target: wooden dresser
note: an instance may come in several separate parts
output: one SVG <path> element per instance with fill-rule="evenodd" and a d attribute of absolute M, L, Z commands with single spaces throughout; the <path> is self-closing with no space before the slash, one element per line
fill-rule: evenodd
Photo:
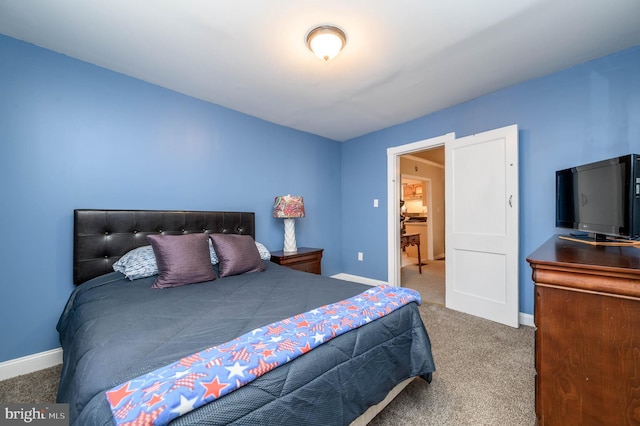
<path fill-rule="evenodd" d="M 321 273 L 321 258 L 322 260 L 323 249 L 315 248 L 299 247 L 296 253 L 285 253 L 282 251 L 275 251 L 271 252 L 271 262 L 273 262 L 290 268 L 320 275 Z"/>
<path fill-rule="evenodd" d="M 535 286 L 535 322 L 537 327 L 535 340 L 536 390 L 536 413 L 540 425 L 640 425 L 640 248 L 628 247 L 595 246 L 564 240 L 555 235 L 526 259 L 532 267 Z"/>

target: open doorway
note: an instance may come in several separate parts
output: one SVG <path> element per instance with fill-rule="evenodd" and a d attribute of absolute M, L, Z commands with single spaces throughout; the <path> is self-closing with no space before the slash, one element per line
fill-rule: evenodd
<path fill-rule="evenodd" d="M 433 149 L 445 147 L 445 144 L 455 140 L 455 133 L 448 133 L 448 134 L 403 145 L 387 149 L 387 163 L 388 183 L 387 190 L 389 203 L 387 203 L 388 211 L 388 283 L 393 286 L 401 286 L 401 273 L 402 261 L 400 245 L 401 237 L 401 224 L 399 220 L 401 212 L 401 208 L 400 204 L 401 198 L 401 182 L 400 159 L 403 156 Z M 432 213 L 436 211 L 433 206 L 428 209 Z M 436 248 L 432 250 L 435 259 Z M 432 181 L 432 188 L 435 189 L 435 185 Z M 444 237 L 441 245 L 444 247 Z M 413 171 L 415 174 L 415 165 Z"/>
<path fill-rule="evenodd" d="M 439 146 L 399 156 L 401 220 L 400 231 L 400 286 L 412 288 L 419 291 L 425 302 L 445 305 L 445 240 L 444 181 L 445 177 L 444 146 Z"/>

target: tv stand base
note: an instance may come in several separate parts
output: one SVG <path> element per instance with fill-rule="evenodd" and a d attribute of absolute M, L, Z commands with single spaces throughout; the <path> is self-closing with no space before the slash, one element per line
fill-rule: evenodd
<path fill-rule="evenodd" d="M 640 241 L 634 240 L 630 240 L 599 238 L 594 238 L 587 235 L 559 235 L 560 239 L 586 244 L 594 246 L 640 246 Z"/>

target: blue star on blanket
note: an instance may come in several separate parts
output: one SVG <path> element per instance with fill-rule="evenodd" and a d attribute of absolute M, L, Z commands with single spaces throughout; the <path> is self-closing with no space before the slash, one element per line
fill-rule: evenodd
<path fill-rule="evenodd" d="M 381 285 L 345 300 L 314 309 L 254 330 L 223 344 L 211 347 L 124 383 L 105 392 L 115 421 L 117 425 L 163 425 L 178 417 L 229 393 L 248 383 L 278 366 L 286 363 L 341 334 L 366 324 L 412 302 L 421 303 L 420 295 L 414 290 Z"/>

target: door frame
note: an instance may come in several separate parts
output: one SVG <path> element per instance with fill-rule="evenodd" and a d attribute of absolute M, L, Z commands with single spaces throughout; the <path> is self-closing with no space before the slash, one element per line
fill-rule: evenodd
<path fill-rule="evenodd" d="M 426 195 L 424 194 L 422 195 L 427 197 L 425 201 L 427 209 L 427 212 L 432 212 L 432 183 L 431 178 L 428 178 L 416 175 L 406 174 L 401 174 L 401 179 L 408 179 L 416 181 L 420 181 L 425 183 L 426 191 Z M 433 221 L 428 219 L 427 224 L 427 233 L 428 237 L 427 246 L 427 256 L 425 256 L 426 260 L 434 260 L 433 254 Z"/>
<path fill-rule="evenodd" d="M 448 133 L 448 134 L 395 147 L 391 147 L 387 149 L 387 172 L 388 242 L 388 284 L 395 287 L 401 287 L 401 267 L 400 238 L 400 186 L 401 182 L 400 169 L 400 156 L 437 147 L 444 146 L 445 142 L 455 140 L 455 133 Z"/>

